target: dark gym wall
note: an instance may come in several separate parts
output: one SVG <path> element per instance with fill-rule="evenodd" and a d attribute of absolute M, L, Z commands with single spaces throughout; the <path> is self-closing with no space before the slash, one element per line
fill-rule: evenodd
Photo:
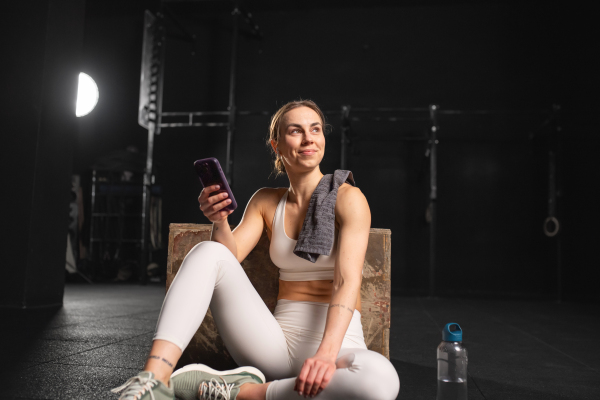
<path fill-rule="evenodd" d="M 1 45 L 4 54 L 1 77 L 4 137 L 9 143 L 4 145 L 1 160 L 4 215 L 2 221 L 4 232 L 1 250 L 4 274 L 1 281 L 0 307 L 29 308 L 58 305 L 62 304 L 73 148 L 76 135 L 75 107 L 84 22 L 84 0 L 51 0 L 33 2 L 12 2 L 3 6 Z"/>
<path fill-rule="evenodd" d="M 578 97 L 565 82 L 565 75 L 579 72 L 564 66 L 564 25 L 568 18 L 559 5 L 471 4 L 387 7 L 298 6 L 253 1 L 251 10 L 265 37 L 262 41 L 240 37 L 238 59 L 238 109 L 273 111 L 288 100 L 300 98 L 312 98 L 326 110 L 338 110 L 343 103 L 358 107 L 423 107 L 438 103 L 442 109 L 546 109 L 568 97 Z M 546 215 L 547 162 L 541 116 L 498 119 L 461 117 L 441 119 L 439 158 L 439 211 L 437 293 L 539 297 L 551 298 L 556 295 L 555 241 L 542 235 L 542 222 Z M 426 145 L 422 142 L 399 142 L 398 136 L 424 136 L 428 122 L 410 124 L 367 121 L 353 122 L 351 154 L 348 166 L 371 205 L 373 227 L 392 229 L 392 286 L 403 293 L 426 294 L 428 289 L 428 227 L 425 217 L 428 188 Z M 144 149 L 145 135 L 136 122 L 138 83 L 142 27 L 141 10 L 126 14 L 99 13 L 86 30 L 86 65 L 98 71 L 101 103 L 87 122 L 82 121 L 76 165 L 79 173 L 86 173 L 91 160 L 109 150 L 136 144 Z M 164 111 L 223 110 L 227 107 L 230 47 L 230 18 L 226 8 L 217 12 L 202 4 L 166 1 L 183 24 L 198 37 L 196 46 L 171 38 L 167 42 Z M 165 129 L 155 142 L 157 181 L 163 185 L 165 236 L 168 222 L 207 222 L 198 211 L 196 198 L 201 190 L 191 167 L 193 160 L 211 155 L 225 162 L 226 131 L 220 128 Z M 230 223 L 237 224 L 250 197 L 261 186 L 287 186 L 286 178 L 269 178 L 271 163 L 265 143 L 268 117 L 239 117 L 234 148 L 234 192 L 240 207 L 230 218 Z M 339 165 L 339 119 L 333 116 L 329 121 L 334 127 L 321 168 L 323 173 L 332 173 Z M 565 264 L 579 276 L 593 278 L 596 273 L 577 257 L 569 258 L 579 248 L 576 239 L 562 251 Z M 569 297 L 581 297 L 578 289 L 587 279 L 579 278 L 567 288 Z M 586 221 L 572 210 L 581 232 L 592 233 Z M 565 174 L 577 166 L 574 158 L 563 160 Z M 114 27 L 109 40 L 103 36 L 106 25 Z M 119 81 L 105 71 L 115 71 Z M 572 199 L 573 210 L 580 203 Z"/>
<path fill-rule="evenodd" d="M 562 69 L 561 96 L 564 100 L 563 136 L 564 140 L 563 155 L 563 212 L 564 216 L 563 247 L 565 286 L 565 293 L 572 298 L 600 301 L 600 292 L 597 284 L 600 280 L 600 252 L 598 252 L 600 215 L 598 182 L 600 182 L 600 158 L 597 153 L 600 148 L 600 130 L 598 124 L 598 111 L 600 107 L 600 59 L 594 55 L 600 33 L 600 28 L 597 23 L 596 15 L 590 8 L 565 6 L 562 10 L 568 23 L 564 24 L 562 31 L 560 64 Z"/>

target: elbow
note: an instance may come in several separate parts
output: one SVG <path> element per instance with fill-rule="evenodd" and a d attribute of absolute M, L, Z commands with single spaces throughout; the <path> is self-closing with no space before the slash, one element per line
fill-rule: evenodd
<path fill-rule="evenodd" d="M 336 279 L 334 279 L 333 286 L 333 292 L 335 293 L 341 290 L 350 290 L 358 293 L 360 291 L 361 283 L 361 278 L 355 279 L 346 279 L 343 277 L 339 277 Z"/>

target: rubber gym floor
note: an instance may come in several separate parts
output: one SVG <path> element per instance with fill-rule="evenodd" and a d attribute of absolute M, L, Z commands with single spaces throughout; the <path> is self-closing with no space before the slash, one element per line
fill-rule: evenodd
<path fill-rule="evenodd" d="M 407 297 L 394 295 L 392 299 L 390 354 L 401 380 L 400 399 L 431 400 L 436 399 L 436 348 L 441 340 L 441 330 L 446 322 L 458 322 L 464 330 L 464 343 L 469 353 L 468 399 L 542 399 L 546 400 L 587 399 L 600 399 L 600 353 L 597 336 L 600 331 L 600 307 L 596 304 L 564 303 L 533 301 L 486 300 Z M 4 346 L 0 378 L 0 398 L 8 399 L 118 399 L 109 390 L 123 383 L 143 367 L 165 292 L 164 285 L 66 284 L 64 304 L 60 309 L 28 311 L 0 310 L 2 325 L 0 333 Z"/>

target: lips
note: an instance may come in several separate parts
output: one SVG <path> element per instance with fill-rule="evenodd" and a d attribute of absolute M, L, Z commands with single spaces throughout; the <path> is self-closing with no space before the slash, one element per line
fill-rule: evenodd
<path fill-rule="evenodd" d="M 303 154 L 312 154 L 316 153 L 316 150 L 304 150 L 306 151 L 301 151 L 298 153 Z"/>

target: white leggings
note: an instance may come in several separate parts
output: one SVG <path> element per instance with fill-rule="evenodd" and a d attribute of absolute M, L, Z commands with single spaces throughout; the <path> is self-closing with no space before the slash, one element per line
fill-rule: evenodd
<path fill-rule="evenodd" d="M 174 343 L 184 351 L 203 320 L 209 306 L 220 334 L 228 351 L 239 366 L 254 366 L 264 373 L 268 381 L 274 380 L 267 389 L 267 400 L 299 399 L 298 393 L 293 390 L 295 382 L 305 360 L 315 354 L 322 339 L 328 307 L 327 303 L 279 300 L 273 316 L 249 280 L 241 265 L 227 247 L 220 243 L 212 241 L 204 241 L 192 248 L 186 257 L 165 298 L 154 337 Z M 381 354 L 368 350 L 364 342 L 359 312 L 355 311 L 336 361 L 337 368 L 327 388 L 316 397 L 322 400 L 339 399 L 362 399 L 391 400 L 398 396 L 400 385 L 399 378 L 392 364 Z"/>

